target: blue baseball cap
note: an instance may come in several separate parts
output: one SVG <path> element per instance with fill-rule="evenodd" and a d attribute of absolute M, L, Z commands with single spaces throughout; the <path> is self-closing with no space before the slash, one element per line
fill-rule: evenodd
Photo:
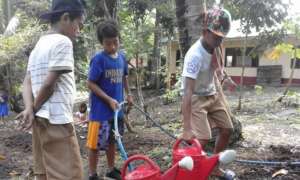
<path fill-rule="evenodd" d="M 82 1 L 80 0 L 52 0 L 52 6 L 51 11 L 46 12 L 40 15 L 41 20 L 42 19 L 49 20 L 51 19 L 53 15 L 60 13 L 67 12 L 80 12 L 84 13 L 84 6 Z"/>

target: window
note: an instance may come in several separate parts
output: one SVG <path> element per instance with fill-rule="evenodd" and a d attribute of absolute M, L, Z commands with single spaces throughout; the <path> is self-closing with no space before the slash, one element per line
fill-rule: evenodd
<path fill-rule="evenodd" d="M 240 48 L 226 48 L 225 59 L 225 66 L 228 67 L 241 67 L 242 65 L 242 49 Z M 258 56 L 246 56 L 245 59 L 245 66 L 248 67 L 258 67 L 259 61 Z M 254 48 L 250 48 L 250 47 L 246 49 L 246 55 L 250 53 L 250 51 Z"/>
<path fill-rule="evenodd" d="M 180 66 L 181 62 L 180 64 L 181 60 L 181 54 L 180 50 L 177 50 L 176 53 L 176 67 Z"/>
<path fill-rule="evenodd" d="M 295 68 L 300 69 L 300 60 L 298 57 L 296 60 Z M 295 59 L 291 59 L 291 63 L 290 68 L 292 69 L 293 64 L 294 60 Z"/>
<path fill-rule="evenodd" d="M 232 65 L 233 61 L 233 56 L 227 56 L 226 65 L 226 67 L 232 67 L 233 63 Z"/>

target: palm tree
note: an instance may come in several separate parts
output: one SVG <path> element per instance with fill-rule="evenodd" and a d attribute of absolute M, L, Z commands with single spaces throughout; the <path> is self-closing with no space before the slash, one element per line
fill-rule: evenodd
<path fill-rule="evenodd" d="M 206 9 L 205 10 L 206 5 L 205 0 L 199 1 L 201 0 L 176 0 L 176 12 L 177 22 L 179 34 L 179 42 L 183 57 L 188 50 L 191 45 L 199 38 L 201 30 L 201 23 L 202 21 L 201 12 L 203 13 Z"/>

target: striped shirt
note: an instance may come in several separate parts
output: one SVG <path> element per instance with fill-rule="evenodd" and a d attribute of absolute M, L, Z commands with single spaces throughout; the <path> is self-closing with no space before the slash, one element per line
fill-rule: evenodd
<path fill-rule="evenodd" d="M 72 109 L 73 111 L 74 96 L 76 91 L 74 75 L 74 67 L 73 48 L 71 40 L 67 37 L 63 35 L 59 34 L 48 34 L 50 35 L 45 35 L 40 38 L 30 55 L 27 70 L 31 78 L 32 92 L 35 99 L 40 89 L 44 82 L 49 71 L 60 71 L 64 70 L 66 73 L 61 74 L 55 85 L 54 92 L 50 98 L 43 104 L 41 108 L 36 114 L 36 116 L 48 119 L 51 124 L 64 124 L 68 123 L 73 122 Z"/>

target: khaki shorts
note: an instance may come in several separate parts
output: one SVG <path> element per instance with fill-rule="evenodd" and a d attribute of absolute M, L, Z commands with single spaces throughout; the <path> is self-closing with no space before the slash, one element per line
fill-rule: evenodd
<path fill-rule="evenodd" d="M 195 135 L 198 139 L 207 140 L 212 138 L 211 129 L 215 127 L 220 128 L 224 128 L 233 129 L 233 125 L 231 119 L 224 102 L 223 101 L 218 94 L 214 94 L 216 95 L 206 96 L 201 96 L 193 95 L 192 98 L 192 118 L 191 120 L 192 130 Z"/>
<path fill-rule="evenodd" d="M 56 125 L 57 124 L 50 124 L 47 119 L 37 117 L 33 123 L 33 134 L 32 132 L 33 143 L 32 150 L 33 148 L 34 166 L 34 171 L 36 175 L 41 175 L 46 176 L 47 180 L 83 180 L 83 172 L 80 151 L 76 135 L 73 124 L 69 123 Z"/>

